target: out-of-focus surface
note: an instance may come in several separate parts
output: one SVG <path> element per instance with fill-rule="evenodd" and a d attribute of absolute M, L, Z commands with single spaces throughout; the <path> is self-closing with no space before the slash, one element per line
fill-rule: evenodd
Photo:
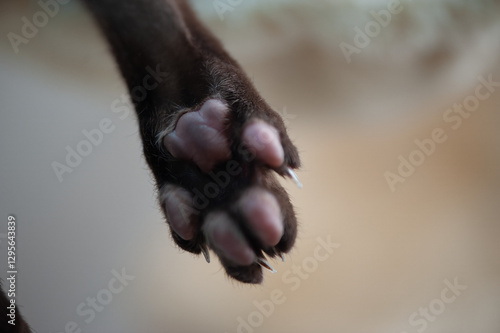
<path fill-rule="evenodd" d="M 0 224 L 0 277 L 6 280 L 6 221 L 9 214 L 17 216 L 18 260 L 17 303 L 36 332 L 197 332 L 413 332 L 496 333 L 500 331 L 500 109 L 500 83 L 479 88 L 484 81 L 500 82 L 500 7 L 496 1 L 403 1 L 387 26 L 376 29 L 374 14 L 386 9 L 390 1 L 310 1 L 306 2 L 226 1 L 197 1 L 197 7 L 206 21 L 248 73 L 263 96 L 286 119 L 291 135 L 302 154 L 304 168 L 298 173 L 305 187 L 301 191 L 286 182 L 301 221 L 298 244 L 283 264 L 275 261 L 276 274 L 266 273 L 263 286 L 245 286 L 228 280 L 217 261 L 210 263 L 175 249 L 157 206 L 152 179 L 142 157 L 135 117 L 112 112 L 127 94 L 105 45 L 90 17 L 77 1 L 68 3 L 15 52 L 6 35 L 10 32 L 21 34 L 23 16 L 30 20 L 41 9 L 40 4 L 23 1 L 0 4 L 0 181 Z M 96 129 L 105 117 L 115 126 L 60 182 L 51 167 L 54 161 L 64 163 L 68 147 L 75 149 L 87 138 L 83 132 Z M 363 30 L 368 26 L 372 29 L 369 43 L 346 59 L 340 45 L 355 47 L 356 26 Z M 462 102 L 469 106 L 459 118 L 447 110 Z M 433 132 L 440 129 L 441 143 L 430 144 Z M 219 16 L 214 6 L 217 2 L 226 4 L 226 11 Z M 415 167 L 400 166 L 402 159 L 414 161 Z M 428 143 L 421 149 L 414 141 Z"/>

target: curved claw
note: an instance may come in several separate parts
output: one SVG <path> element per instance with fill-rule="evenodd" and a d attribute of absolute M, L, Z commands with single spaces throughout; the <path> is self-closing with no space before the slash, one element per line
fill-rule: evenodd
<path fill-rule="evenodd" d="M 277 257 L 278 256 L 280 258 L 282 262 L 285 262 L 285 258 L 284 253 L 283 253 L 275 248 L 273 248 L 273 250 Z"/>
<path fill-rule="evenodd" d="M 290 177 L 300 190 L 303 186 L 295 172 L 290 168 L 288 167 L 286 171 L 288 176 Z"/>
<path fill-rule="evenodd" d="M 202 253 L 204 257 L 208 264 L 209 262 L 210 264 L 210 254 L 206 245 L 205 244 L 201 244 L 200 247 Z"/>
<path fill-rule="evenodd" d="M 265 268 L 273 273 L 277 273 L 277 272 L 265 259 L 261 258 L 257 258 L 256 262 L 261 266 Z"/>

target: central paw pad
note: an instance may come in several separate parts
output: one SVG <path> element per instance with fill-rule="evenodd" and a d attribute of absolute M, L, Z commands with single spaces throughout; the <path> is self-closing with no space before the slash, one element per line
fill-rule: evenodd
<path fill-rule="evenodd" d="M 164 139 L 164 143 L 168 151 L 176 158 L 194 161 L 193 162 L 205 172 L 209 171 L 219 162 L 229 159 L 230 155 L 229 144 L 224 132 L 224 121 L 228 111 L 227 106 L 220 101 L 216 100 L 208 100 L 199 110 L 186 113 L 181 116 L 178 121 L 174 131 L 168 134 Z"/>

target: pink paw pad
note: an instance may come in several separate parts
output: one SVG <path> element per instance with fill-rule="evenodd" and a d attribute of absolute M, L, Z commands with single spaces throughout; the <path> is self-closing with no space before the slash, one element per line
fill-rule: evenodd
<path fill-rule="evenodd" d="M 251 229 L 261 242 L 267 246 L 273 246 L 279 243 L 284 231 L 283 220 L 278 202 L 274 196 L 269 192 L 262 189 L 255 188 L 247 191 L 239 201 L 240 207 Z"/>
<path fill-rule="evenodd" d="M 280 141 L 278 131 L 272 126 L 261 120 L 255 120 L 245 127 L 243 134 L 243 141 L 248 148 L 255 154 L 257 159 L 267 164 L 272 167 L 280 167 L 284 161 L 284 151 Z"/>
<path fill-rule="evenodd" d="M 255 254 L 249 245 L 246 239 L 235 223 L 231 220 L 227 214 L 220 212 L 208 214 L 203 227 L 207 240 L 214 250 L 228 260 L 237 265 L 244 266 L 248 266 L 255 262 L 256 258 Z"/>
<path fill-rule="evenodd" d="M 203 104 L 200 110 L 186 113 L 180 117 L 174 130 L 165 137 L 164 144 L 167 149 L 175 158 L 193 161 L 202 171 L 209 172 L 216 164 L 229 159 L 231 155 L 228 141 L 223 132 L 225 120 L 228 110 L 227 106 L 219 100 L 211 99 Z"/>
<path fill-rule="evenodd" d="M 186 240 L 192 240 L 196 232 L 195 219 L 197 218 L 191 213 L 193 212 L 192 205 L 192 196 L 187 190 L 173 185 L 169 185 L 162 189 L 162 200 L 165 208 L 167 220 L 173 231 L 183 239 Z"/>

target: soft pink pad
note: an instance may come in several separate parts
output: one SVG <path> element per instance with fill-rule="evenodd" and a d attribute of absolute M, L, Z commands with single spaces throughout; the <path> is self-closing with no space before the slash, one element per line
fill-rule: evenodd
<path fill-rule="evenodd" d="M 181 116 L 177 123 L 175 130 L 167 135 L 164 140 L 164 144 L 168 150 L 175 158 L 191 160 L 204 172 L 208 172 L 218 163 L 226 160 L 230 158 L 230 151 L 228 141 L 223 132 L 225 119 L 228 109 L 226 105 L 218 100 L 212 99 L 205 102 L 200 110 L 187 113 Z"/>
<path fill-rule="evenodd" d="M 280 240 L 284 231 L 283 220 L 278 202 L 272 194 L 262 189 L 255 188 L 247 191 L 240 200 L 239 204 L 251 228 L 262 242 L 268 246 L 275 246 Z"/>
<path fill-rule="evenodd" d="M 232 220 L 224 213 L 219 212 L 208 215 L 203 227 L 208 241 L 216 249 L 218 253 L 237 265 L 244 266 L 248 266 L 255 262 L 256 257 L 242 233 Z"/>
<path fill-rule="evenodd" d="M 184 240 L 191 240 L 194 236 L 195 232 L 194 217 L 192 213 L 193 209 L 191 208 L 192 204 L 192 197 L 188 191 L 180 187 L 169 185 L 162 190 L 162 196 L 166 211 L 167 219 L 172 229 Z"/>
<path fill-rule="evenodd" d="M 260 120 L 256 120 L 245 127 L 243 134 L 243 141 L 246 145 L 256 156 L 256 158 L 272 167 L 280 167 L 284 161 L 284 152 L 280 140 L 278 132 L 274 127 Z"/>

